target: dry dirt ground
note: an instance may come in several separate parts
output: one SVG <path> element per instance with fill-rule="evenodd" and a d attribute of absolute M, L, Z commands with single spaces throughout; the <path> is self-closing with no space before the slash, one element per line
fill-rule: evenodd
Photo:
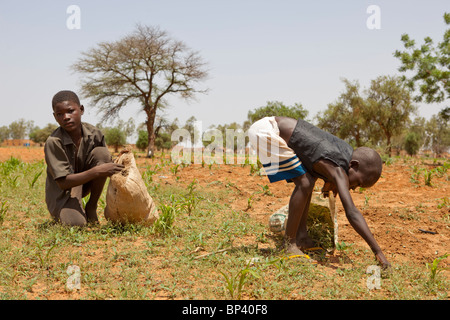
<path fill-rule="evenodd" d="M 406 160 L 400 158 L 384 166 L 382 176 L 374 187 L 360 192 L 352 190 L 352 195 L 356 205 L 362 212 L 376 239 L 391 263 L 411 261 L 418 263 L 430 263 L 436 258 L 450 252 L 450 206 L 448 202 L 439 208 L 445 198 L 450 199 L 450 182 L 448 177 L 433 176 L 431 186 L 426 186 L 422 176 L 417 184 L 410 181 L 414 165 L 424 168 L 433 169 L 436 165 L 433 160 L 413 159 Z M 283 182 L 269 184 L 267 177 L 249 174 L 249 166 L 231 165 L 216 165 L 212 171 L 207 165 L 203 167 L 197 164 L 180 168 L 177 174 L 178 180 L 171 174 L 164 175 L 164 182 L 169 184 L 184 181 L 188 183 L 196 179 L 199 189 L 203 187 L 211 191 L 227 185 L 237 190 L 235 199 L 230 199 L 233 209 L 247 211 L 255 220 L 267 223 L 268 215 L 288 203 L 294 185 Z M 355 232 L 346 219 L 341 203 L 338 199 L 336 203 L 339 227 L 339 241 L 367 247 L 363 239 Z M 44 156 L 43 149 L 38 147 L 24 148 L 9 148 L 1 147 L 0 161 L 4 161 L 13 156 L 27 162 L 42 160 Z M 258 201 L 253 201 L 252 207 L 248 210 L 248 198 L 261 190 L 264 185 L 268 185 L 273 196 L 269 197 L 260 197 Z M 154 161 L 138 156 L 137 163 L 141 169 Z M 441 262 L 448 267 L 450 263 L 450 257 Z M 318 181 L 317 186 L 321 188 L 322 182 Z M 210 183 L 218 181 L 222 183 Z"/>

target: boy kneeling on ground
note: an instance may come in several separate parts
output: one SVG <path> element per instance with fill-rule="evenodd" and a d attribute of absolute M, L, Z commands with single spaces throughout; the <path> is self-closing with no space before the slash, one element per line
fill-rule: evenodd
<path fill-rule="evenodd" d="M 103 135 L 100 130 L 89 124 L 80 122 L 84 111 L 84 106 L 80 104 L 79 98 L 74 92 L 65 90 L 57 93 L 52 100 L 53 116 L 60 126 L 50 135 L 45 144 L 44 150 L 47 167 L 47 174 L 45 196 L 47 207 L 53 219 L 63 224 L 73 226 L 84 226 L 89 222 L 98 223 L 97 210 L 97 205 L 107 178 L 123 169 L 122 165 L 112 163 L 111 156 L 106 146 Z M 82 198 L 90 194 L 85 210 L 82 205 Z"/>

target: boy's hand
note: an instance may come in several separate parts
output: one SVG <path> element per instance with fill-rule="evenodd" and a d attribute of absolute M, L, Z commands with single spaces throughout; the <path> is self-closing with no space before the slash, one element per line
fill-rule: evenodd
<path fill-rule="evenodd" d="M 375 254 L 375 256 L 377 260 L 381 265 L 383 270 L 390 270 L 392 268 L 391 265 L 386 258 L 383 253 L 379 252 L 381 253 Z"/>
<path fill-rule="evenodd" d="M 330 191 L 332 191 L 335 196 L 337 193 L 337 187 L 333 184 L 330 182 L 325 182 L 323 187 L 321 191 L 325 198 L 328 197 Z"/>
<path fill-rule="evenodd" d="M 121 172 L 124 168 L 124 166 L 120 164 L 112 163 L 105 163 L 95 167 L 98 173 L 102 176 L 109 177 L 113 175 L 114 174 Z"/>

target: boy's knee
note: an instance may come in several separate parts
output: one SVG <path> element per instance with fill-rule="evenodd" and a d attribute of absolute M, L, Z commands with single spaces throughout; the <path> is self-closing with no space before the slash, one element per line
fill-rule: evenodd
<path fill-rule="evenodd" d="M 87 220 L 79 199 L 72 197 L 69 198 L 60 212 L 57 220 L 59 220 L 61 224 L 71 226 L 84 226 L 87 224 Z"/>
<path fill-rule="evenodd" d="M 95 147 L 91 152 L 89 156 L 89 162 L 91 163 L 91 167 L 100 164 L 104 163 L 108 163 L 112 161 L 112 158 L 110 153 L 107 147 Z"/>
<path fill-rule="evenodd" d="M 317 180 L 310 175 L 311 174 L 306 173 L 303 175 L 292 179 L 296 186 L 296 188 L 300 188 L 303 191 L 308 191 L 308 192 L 313 190 L 316 181 Z"/>
<path fill-rule="evenodd" d="M 60 219 L 61 224 L 69 226 L 75 226 L 82 227 L 86 226 L 87 222 L 86 218 L 79 212 L 75 210 L 73 210 L 63 209 L 60 214 Z"/>

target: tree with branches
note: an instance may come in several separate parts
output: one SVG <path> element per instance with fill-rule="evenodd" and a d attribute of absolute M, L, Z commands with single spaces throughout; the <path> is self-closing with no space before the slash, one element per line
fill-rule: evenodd
<path fill-rule="evenodd" d="M 176 95 L 188 100 L 193 98 L 198 93 L 204 93 L 208 90 L 197 88 L 198 83 L 206 79 L 208 73 L 204 62 L 198 52 L 192 50 L 183 42 L 172 39 L 166 32 L 157 27 L 137 25 L 136 29 L 130 34 L 117 41 L 99 43 L 94 48 L 82 53 L 82 57 L 72 66 L 73 70 L 82 74 L 81 94 L 90 99 L 102 114 L 102 121 L 107 121 L 118 117 L 119 112 L 129 103 L 133 101 L 139 102 L 146 116 L 145 122 L 148 135 L 148 156 L 152 156 L 155 148 L 155 130 L 154 126 L 157 110 L 167 107 L 167 96 Z"/>
<path fill-rule="evenodd" d="M 369 139 L 368 123 L 363 114 L 366 107 L 366 99 L 360 95 L 360 84 L 356 81 L 352 82 L 347 79 L 342 79 L 345 85 L 345 89 L 335 102 L 328 104 L 328 108 L 322 112 L 319 112 L 316 117 L 319 127 L 345 140 L 348 140 L 357 147 L 363 146 Z"/>
<path fill-rule="evenodd" d="M 385 139 L 389 156 L 391 156 L 392 142 L 392 138 L 401 132 L 409 121 L 410 115 L 415 113 L 417 109 L 412 100 L 409 89 L 405 87 L 402 81 L 399 77 L 391 76 L 381 76 L 371 81 L 370 87 L 367 91 L 367 105 L 364 114 L 366 119 L 370 119 L 370 122 L 376 123 Z"/>
<path fill-rule="evenodd" d="M 424 101 L 428 103 L 442 102 L 450 98 L 450 28 L 444 32 L 443 41 L 435 44 L 430 37 L 426 37 L 423 44 L 419 47 L 416 47 L 416 41 L 410 38 L 408 34 L 403 34 L 401 37 L 405 49 L 404 51 L 396 50 L 393 55 L 401 61 L 401 65 L 399 71 L 405 73 L 412 71 L 411 77 L 403 76 L 402 78 L 410 89 L 415 90 L 417 85 L 419 86 L 419 92 L 415 98 L 416 101 Z M 450 25 L 450 13 L 444 13 L 444 20 L 446 25 Z"/>

